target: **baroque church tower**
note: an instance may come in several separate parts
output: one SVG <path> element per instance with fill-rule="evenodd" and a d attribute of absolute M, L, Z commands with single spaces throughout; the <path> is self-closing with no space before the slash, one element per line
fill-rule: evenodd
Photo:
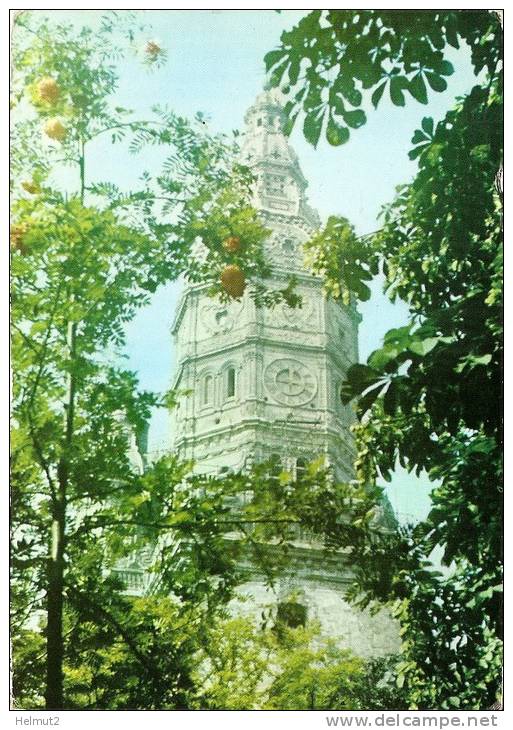
<path fill-rule="evenodd" d="M 302 245 L 319 226 L 318 214 L 308 205 L 305 192 L 307 185 L 296 156 L 282 131 L 283 111 L 272 91 L 260 95 L 245 116 L 246 128 L 242 149 L 242 161 L 251 168 L 257 179 L 253 203 L 263 223 L 272 233 L 265 245 L 265 254 L 273 270 L 273 279 L 266 284 L 282 288 L 292 273 L 298 278 L 297 292 L 302 298 L 302 308 L 291 308 L 283 303 L 272 309 L 258 308 L 247 294 L 240 301 L 224 304 L 209 297 L 205 287 L 192 285 L 186 289 L 178 307 L 172 330 L 175 340 L 177 367 L 173 387 L 194 392 L 194 396 L 182 399 L 174 421 L 174 446 L 183 458 L 194 459 L 198 471 L 215 474 L 223 468 L 241 469 L 253 462 L 279 457 L 284 467 L 293 471 L 322 454 L 340 479 L 351 479 L 354 456 L 350 427 L 352 418 L 351 409 L 340 403 L 340 386 L 349 365 L 357 361 L 357 331 L 359 316 L 353 307 L 346 307 L 323 296 L 321 281 L 307 272 L 303 264 Z"/>
<path fill-rule="evenodd" d="M 194 460 L 196 472 L 220 475 L 228 470 L 242 470 L 253 463 L 273 458 L 280 461 L 284 469 L 296 475 L 306 464 L 322 455 L 339 480 L 353 479 L 354 446 L 350 428 L 353 418 L 351 410 L 340 402 L 340 387 L 349 366 L 358 360 L 357 331 L 360 318 L 354 306 L 345 306 L 324 296 L 321 280 L 308 272 L 303 263 L 302 246 L 320 225 L 318 214 L 307 204 L 305 180 L 296 157 L 282 130 L 285 115 L 275 92 L 266 91 L 260 94 L 245 116 L 246 129 L 242 146 L 242 161 L 251 168 L 256 178 L 253 204 L 265 226 L 272 232 L 264 247 L 274 275 L 265 284 L 283 288 L 291 274 L 296 275 L 302 308 L 291 308 L 283 302 L 274 308 L 257 308 L 247 292 L 240 300 L 226 304 L 207 296 L 208 285 L 190 285 L 184 291 L 171 328 L 175 341 L 176 369 L 173 387 L 192 394 L 183 398 L 173 414 L 173 446 L 182 458 Z M 351 608 L 342 596 L 351 574 L 342 568 L 340 556 L 327 557 L 321 546 L 304 535 L 295 543 L 292 568 L 272 593 L 257 574 L 240 591 L 247 597 L 235 607 L 235 613 L 257 615 L 269 605 L 291 606 L 306 618 L 320 621 L 323 633 L 339 638 L 343 645 L 366 657 L 398 649 L 397 629 L 385 611 L 375 616 Z"/>

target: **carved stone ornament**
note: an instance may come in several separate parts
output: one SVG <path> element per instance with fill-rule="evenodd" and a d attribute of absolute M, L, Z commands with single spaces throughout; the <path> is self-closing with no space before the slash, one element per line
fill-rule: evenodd
<path fill-rule="evenodd" d="M 240 316 L 243 306 L 243 302 L 235 302 L 223 304 L 215 301 L 204 303 L 200 310 L 200 318 L 207 332 L 211 334 L 223 334 L 230 331 Z"/>
<path fill-rule="evenodd" d="M 280 302 L 273 313 L 272 321 L 282 327 L 290 329 L 303 329 L 309 327 L 313 327 L 315 318 L 316 308 L 315 302 L 312 300 L 310 291 L 302 297 L 302 307 L 291 307 L 284 302 Z"/>

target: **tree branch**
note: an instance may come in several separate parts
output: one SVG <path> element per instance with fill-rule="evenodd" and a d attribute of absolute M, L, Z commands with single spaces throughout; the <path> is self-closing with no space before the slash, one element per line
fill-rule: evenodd
<path fill-rule="evenodd" d="M 95 602 L 90 595 L 82 592 L 72 586 L 68 586 L 68 595 L 71 601 L 75 598 L 75 607 L 78 611 L 79 600 L 84 602 L 94 609 L 93 617 L 96 622 L 98 614 L 103 616 L 116 630 L 123 639 L 141 665 L 143 666 L 154 679 L 158 681 L 159 677 L 156 673 L 150 659 L 143 654 L 128 631 L 122 625 L 103 605 Z"/>
<path fill-rule="evenodd" d="M 160 530 L 190 531 L 191 529 L 212 528 L 216 526 L 237 526 L 261 524 L 299 524 L 300 520 L 293 518 L 280 518 L 260 517 L 262 518 L 244 519 L 230 519 L 216 520 L 214 524 L 210 525 L 205 525 L 195 522 L 182 522 L 178 524 L 172 524 L 157 522 L 144 522 L 136 520 L 99 520 L 95 523 L 83 524 L 76 530 L 74 534 L 105 527 L 118 526 L 132 526 L 149 528 Z M 87 516 L 84 521 L 88 519 Z"/>

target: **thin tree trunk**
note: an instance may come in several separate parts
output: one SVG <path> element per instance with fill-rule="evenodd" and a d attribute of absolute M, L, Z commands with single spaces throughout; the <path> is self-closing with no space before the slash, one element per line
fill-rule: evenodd
<path fill-rule="evenodd" d="M 63 670 L 64 648 L 63 623 L 64 583 L 67 496 L 69 477 L 69 460 L 72 448 L 74 427 L 75 393 L 76 387 L 75 376 L 71 367 L 68 377 L 65 418 L 64 449 L 57 468 L 58 484 L 58 493 L 53 503 L 51 546 L 48 570 L 47 619 L 46 709 L 62 709 L 64 704 L 63 687 Z M 68 322 L 67 341 L 70 364 L 74 362 L 76 355 L 77 322 Z M 80 201 L 84 205 L 85 189 L 85 142 L 82 138 L 80 142 L 79 173 L 80 177 Z"/>
<path fill-rule="evenodd" d="M 65 418 L 64 449 L 57 468 L 58 488 L 52 511 L 52 523 L 51 546 L 48 569 L 47 622 L 47 662 L 46 685 L 46 709 L 62 709 L 64 704 L 63 691 L 63 662 L 64 650 L 63 627 L 64 577 L 65 560 L 64 562 L 67 493 L 69 478 L 69 459 L 73 436 L 75 400 L 75 378 L 73 372 L 69 372 Z M 67 335 L 70 361 L 74 362 L 76 351 L 76 323 L 69 322 Z"/>
<path fill-rule="evenodd" d="M 65 507 L 59 496 L 53 510 L 51 545 L 51 552 L 48 570 L 47 617 L 47 643 L 46 708 L 54 710 L 63 708 L 63 604 L 65 513 Z"/>

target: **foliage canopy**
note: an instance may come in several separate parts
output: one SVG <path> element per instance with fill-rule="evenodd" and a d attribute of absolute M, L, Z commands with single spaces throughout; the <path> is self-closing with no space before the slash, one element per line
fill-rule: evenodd
<path fill-rule="evenodd" d="M 349 140 L 349 128 L 357 128 L 367 121 L 362 105 L 368 96 L 376 108 L 387 89 L 393 104 L 404 106 L 408 94 L 421 104 L 428 102 L 428 90 L 442 92 L 454 68 L 444 56 L 446 47 L 468 44 L 476 78 L 475 88 L 438 122 L 427 116 L 413 135 L 410 159 L 418 159 L 418 172 L 413 182 L 399 188 L 395 201 L 383 209 L 383 226 L 377 234 L 357 240 L 347 221 L 333 218 L 309 245 L 311 265 L 324 273 L 329 294 L 369 298 L 368 280 L 382 270 L 388 295 L 407 302 L 411 316 L 409 324 L 385 334 L 383 346 L 371 354 L 366 363 L 351 367 L 341 393 L 344 403 L 356 398 L 359 415 L 357 475 L 361 491 L 346 487 L 347 500 L 353 500 L 353 530 L 337 529 L 336 521 L 325 526 L 331 542 L 351 548 L 357 569 L 353 597 L 365 603 L 375 600 L 388 601 L 402 624 L 403 660 L 397 665 L 398 681 L 405 685 L 412 708 L 481 708 L 491 705 L 500 691 L 502 619 L 502 427 L 500 410 L 502 365 L 502 200 L 497 175 L 502 162 L 502 83 L 501 32 L 498 14 L 486 11 L 387 12 L 386 11 L 313 11 L 282 36 L 280 48 L 266 55 L 272 85 L 285 84 L 290 129 L 302 110 L 305 138 L 316 146 L 324 126 L 328 142 L 335 146 Z M 410 471 L 426 470 L 434 482 L 432 511 L 424 522 L 389 535 L 377 530 L 373 518 L 382 491 L 374 487 L 381 478 L 389 480 L 397 462 Z M 434 568 L 431 553 L 436 547 L 442 554 L 443 573 Z"/>

